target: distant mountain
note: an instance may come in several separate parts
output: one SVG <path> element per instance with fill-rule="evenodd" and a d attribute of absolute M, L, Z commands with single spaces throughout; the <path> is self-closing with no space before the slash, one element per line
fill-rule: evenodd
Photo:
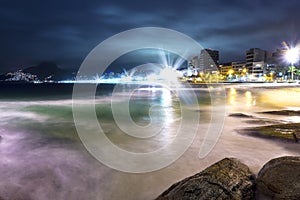
<path fill-rule="evenodd" d="M 60 68 L 53 62 L 42 62 L 42 63 L 36 66 L 33 66 L 23 69 L 23 72 L 32 74 L 37 75 L 37 77 L 41 80 L 43 80 L 47 78 L 48 77 L 52 77 L 51 79 L 56 81 L 66 79 L 70 79 L 72 76 L 71 72 L 68 71 Z"/>
<path fill-rule="evenodd" d="M 75 74 L 71 71 L 65 70 L 60 68 L 53 62 L 42 62 L 41 64 L 34 66 L 29 67 L 15 72 L 11 72 L 3 74 L 0 74 L 0 81 L 2 81 L 12 79 L 19 80 L 24 78 L 24 77 L 25 76 L 31 78 L 32 76 L 30 75 L 36 75 L 38 79 L 39 80 L 43 81 L 47 79 L 48 80 L 58 81 L 63 80 L 72 79 L 74 75 L 72 74 Z M 22 77 L 23 77 L 23 78 L 19 78 Z"/>

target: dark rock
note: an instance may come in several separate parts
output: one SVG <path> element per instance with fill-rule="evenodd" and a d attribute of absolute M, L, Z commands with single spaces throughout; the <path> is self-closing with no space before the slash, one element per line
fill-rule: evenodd
<path fill-rule="evenodd" d="M 283 199 L 294 200 L 300 200 L 300 157 L 286 156 L 288 157 L 282 157 L 274 159 L 270 161 L 266 164 L 264 166 L 260 171 L 258 175 L 257 182 L 257 197 L 260 199 L 275 199 L 279 200 Z"/>
<path fill-rule="evenodd" d="M 279 110 L 277 111 L 267 111 L 261 112 L 259 113 L 268 114 L 276 115 L 291 116 L 298 116 L 300 115 L 300 111 L 292 110 Z"/>
<path fill-rule="evenodd" d="M 244 200 L 251 200 L 255 198 L 255 186 L 254 181 L 255 177 L 251 172 L 248 167 L 236 159 L 232 158 L 226 158 L 211 166 L 201 172 L 183 180 L 173 185 L 158 197 L 157 200 L 191 200 L 195 199 L 199 200 L 216 199 Z"/>
<path fill-rule="evenodd" d="M 242 113 L 233 113 L 229 114 L 230 117 L 234 117 L 245 118 L 253 118 L 253 116 Z"/>
<path fill-rule="evenodd" d="M 295 142 L 299 143 L 300 135 L 300 123 L 291 123 L 289 124 L 280 124 L 264 126 L 246 128 L 237 131 L 238 133 L 251 136 L 264 138 L 269 139 L 282 141 L 287 142 Z"/>

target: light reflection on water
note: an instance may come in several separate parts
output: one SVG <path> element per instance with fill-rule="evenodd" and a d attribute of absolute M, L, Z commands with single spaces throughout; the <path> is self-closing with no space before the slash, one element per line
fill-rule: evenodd
<path fill-rule="evenodd" d="M 169 144 L 173 140 L 177 133 L 177 129 L 181 122 L 180 113 L 180 108 L 176 94 L 165 88 L 142 88 L 136 90 L 130 94 L 131 98 L 129 103 L 130 107 L 130 113 L 133 120 L 139 128 L 146 129 L 145 133 L 139 132 L 141 139 L 131 137 L 126 131 L 124 132 L 115 124 L 109 121 L 100 119 L 99 121 L 107 137 L 115 144 L 121 148 L 133 152 L 150 152 Z M 119 104 L 126 106 L 127 105 L 122 102 L 127 100 L 127 95 L 123 93 L 114 95 L 113 98 L 119 99 Z M 151 137 L 148 137 L 147 134 L 151 125 L 152 125 L 151 133 Z M 147 136 L 147 140 L 142 137 Z"/>
<path fill-rule="evenodd" d="M 262 101 L 269 102 L 275 106 L 278 107 L 284 108 L 286 109 L 290 107 L 299 107 L 300 101 L 299 103 L 300 95 L 300 88 L 285 88 L 287 89 L 278 90 L 274 89 L 269 91 L 264 92 L 264 94 L 262 97 Z"/>
<path fill-rule="evenodd" d="M 248 125 L 240 119 L 227 117 L 225 127 L 218 144 L 208 157 L 203 160 L 197 159 L 201 138 L 198 138 L 186 154 L 174 164 L 167 168 L 160 171 L 141 175 L 124 174 L 110 169 L 100 164 L 89 155 L 79 141 L 74 126 L 71 109 L 72 101 L 68 99 L 62 100 L 54 100 L 18 101 L 0 101 L 0 134 L 2 138 L 0 142 L 0 198 L 13 199 L 17 195 L 34 199 L 50 198 L 57 199 L 152 199 L 173 183 L 180 179 L 198 172 L 207 166 L 224 157 L 237 157 L 247 164 L 256 172 L 269 159 L 282 155 L 299 155 L 299 148 L 293 144 L 284 146 L 265 140 L 238 135 L 234 132 L 235 127 L 244 127 Z M 150 88 L 138 90 L 132 95 L 132 114 L 135 118 L 136 123 L 146 126 L 151 120 L 159 120 L 164 124 L 160 134 L 145 143 L 135 140 L 123 134 L 112 121 L 110 110 L 105 110 L 112 100 L 107 96 L 98 96 L 95 102 L 100 113 L 99 118 L 110 140 L 122 148 L 133 151 L 150 151 L 163 145 L 174 137 L 177 127 L 180 122 L 180 107 L 176 95 L 165 89 Z M 300 90 L 296 88 L 277 89 L 251 88 L 231 88 L 226 91 L 227 99 L 227 113 L 244 113 L 260 117 L 265 117 L 293 122 L 300 122 L 300 116 L 274 116 L 261 114 L 258 112 L 265 111 L 286 109 L 299 110 L 300 106 Z M 201 131 L 206 130 L 209 122 L 210 114 L 210 102 L 207 91 L 200 89 L 194 90 L 199 98 L 199 106 L 193 105 L 188 108 L 201 113 Z M 122 103 L 122 99 L 119 95 L 114 101 Z M 128 90 L 124 89 L 122 95 L 126 96 Z M 89 102 L 81 101 L 82 105 Z"/>
<path fill-rule="evenodd" d="M 234 88 L 230 88 L 230 92 L 228 94 L 228 100 L 230 105 L 235 105 L 236 103 L 236 89 Z"/>
<path fill-rule="evenodd" d="M 278 120 L 282 120 L 288 122 L 292 122 L 296 123 L 300 122 L 299 116 L 281 116 L 275 115 L 262 114 L 262 112 L 268 111 L 285 110 L 289 110 L 296 111 L 300 110 L 300 92 L 299 88 L 268 88 L 270 89 L 262 88 L 258 88 L 250 90 L 246 88 L 247 89 L 239 89 L 232 87 L 227 90 L 227 108 L 229 113 L 243 113 L 260 117 L 265 117 Z"/>
<path fill-rule="evenodd" d="M 227 92 L 227 102 L 228 102 L 227 106 L 230 112 L 237 112 L 256 113 L 254 112 L 259 111 L 262 109 L 273 109 L 277 108 L 273 106 L 273 102 L 271 101 L 265 101 L 263 97 L 264 96 L 266 92 L 259 91 L 259 90 L 255 91 L 251 91 L 247 89 L 242 89 L 230 88 Z"/>
<path fill-rule="evenodd" d="M 256 99 L 252 97 L 252 93 L 250 91 L 247 91 L 245 92 L 246 104 L 247 107 L 255 106 L 256 102 Z"/>

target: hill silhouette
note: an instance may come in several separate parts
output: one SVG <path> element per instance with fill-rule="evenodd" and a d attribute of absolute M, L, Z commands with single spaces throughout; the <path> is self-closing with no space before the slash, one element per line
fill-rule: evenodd
<path fill-rule="evenodd" d="M 37 75 L 40 80 L 44 80 L 46 78 L 50 76 L 52 77 L 52 80 L 61 80 L 66 79 L 71 77 L 70 73 L 66 70 L 59 68 L 56 63 L 52 62 L 43 62 L 38 65 L 34 66 L 33 66 L 23 69 L 23 73 L 24 72 Z"/>
<path fill-rule="evenodd" d="M 25 73 L 28 73 L 33 75 L 37 75 L 38 79 L 42 81 L 50 77 L 48 80 L 61 81 L 59 80 L 73 79 L 72 72 L 64 69 L 59 68 L 56 63 L 52 62 L 43 62 L 35 66 L 28 67 L 21 70 Z M 3 74 L 0 74 L 0 81 L 3 81 L 7 79 L 12 77 L 12 75 L 7 73 Z"/>

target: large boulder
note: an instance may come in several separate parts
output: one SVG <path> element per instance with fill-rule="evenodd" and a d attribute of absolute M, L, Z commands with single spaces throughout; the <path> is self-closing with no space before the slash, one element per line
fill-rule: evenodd
<path fill-rule="evenodd" d="M 300 200 L 300 157 L 286 156 L 288 157 L 282 157 L 274 159 L 265 164 L 263 168 L 260 171 L 257 178 L 257 195 L 258 199 L 275 199 L 279 200 L 283 199 L 294 200 Z"/>
<path fill-rule="evenodd" d="M 196 199 L 199 200 L 216 199 L 220 200 L 222 199 L 239 200 L 250 200 L 255 199 L 255 176 L 251 172 L 247 166 L 236 159 L 232 158 L 226 158 L 209 167 L 203 171 L 185 179 L 173 185 L 159 196 L 156 200 L 192 200 Z"/>

